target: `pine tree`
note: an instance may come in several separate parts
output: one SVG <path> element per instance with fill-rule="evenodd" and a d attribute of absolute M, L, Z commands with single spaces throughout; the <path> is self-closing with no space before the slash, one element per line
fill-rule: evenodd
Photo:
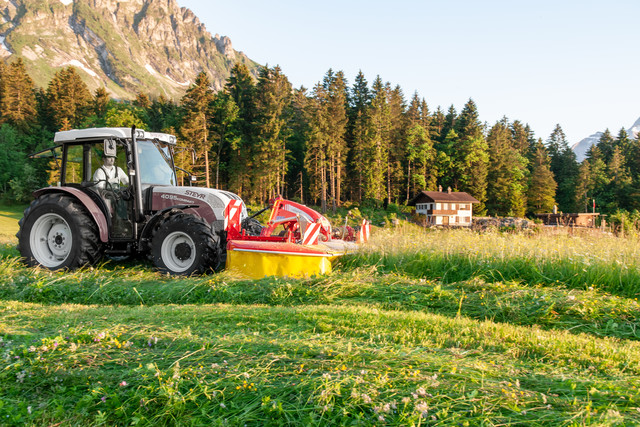
<path fill-rule="evenodd" d="M 100 87 L 95 90 L 94 95 L 94 113 L 99 120 L 104 120 L 108 107 L 109 102 L 111 99 L 109 94 L 104 87 Z"/>
<path fill-rule="evenodd" d="M 603 206 L 609 204 L 609 198 L 607 194 L 606 188 L 609 184 L 604 157 L 597 144 L 589 148 L 586 159 L 579 167 L 576 179 L 575 200 L 575 205 L 578 210 L 587 212 L 593 200 L 597 200 L 598 204 Z"/>
<path fill-rule="evenodd" d="M 613 153 L 610 161 L 607 165 L 607 174 L 609 182 L 608 188 L 606 189 L 611 201 L 607 209 L 608 212 L 613 212 L 618 209 L 632 210 L 634 206 L 630 197 L 632 190 L 632 180 L 628 169 L 626 166 L 626 159 L 623 153 L 623 147 L 616 147 Z M 628 147 L 629 153 L 631 149 L 631 142 Z"/>
<path fill-rule="evenodd" d="M 256 112 L 256 85 L 246 65 L 238 63 L 231 70 L 231 74 L 226 83 L 225 90 L 229 95 L 238 108 L 238 117 L 235 123 L 238 133 L 238 139 L 232 144 L 228 159 L 229 189 L 242 197 L 246 192 L 248 197 L 252 191 L 250 171 L 254 168 L 254 162 L 252 156 L 255 137 L 254 123 Z"/>
<path fill-rule="evenodd" d="M 596 145 L 603 157 L 606 163 L 610 160 L 614 150 L 615 146 L 615 142 L 613 137 L 607 128 L 600 137 Z"/>
<path fill-rule="evenodd" d="M 536 143 L 534 136 L 533 138 L 533 133 L 528 125 L 523 125 L 520 121 L 516 120 L 511 124 L 512 142 L 512 147 L 516 150 L 523 156 L 527 157 L 529 155 L 531 147 Z"/>
<path fill-rule="evenodd" d="M 288 180 L 291 184 L 293 197 L 299 196 L 300 203 L 305 203 L 306 198 L 309 193 L 308 189 L 310 185 L 309 178 L 304 165 L 308 137 L 310 133 L 309 119 L 308 115 L 310 100 L 307 94 L 307 89 L 303 87 L 294 90 L 292 95 L 291 110 L 292 115 L 290 124 L 291 136 L 287 142 L 287 150 L 290 154 L 289 163 L 289 175 Z"/>
<path fill-rule="evenodd" d="M 470 99 L 465 105 L 454 125 L 460 139 L 459 145 L 452 156 L 459 180 L 460 190 L 468 192 L 480 202 L 477 207 L 477 213 L 481 215 L 486 212 L 485 206 L 486 200 L 488 165 L 489 161 L 488 148 L 483 132 L 483 126 L 479 120 L 479 115 L 474 101 Z"/>
<path fill-rule="evenodd" d="M 201 72 L 196 77 L 195 81 L 187 90 L 181 101 L 185 113 L 183 123 L 180 130 L 185 145 L 193 147 L 196 153 L 196 157 L 203 159 L 197 166 L 204 174 L 206 187 L 211 187 L 210 176 L 209 154 L 212 144 L 210 137 L 210 123 L 212 116 L 211 105 L 213 98 L 213 91 L 210 86 L 210 82 L 205 72 Z"/>
<path fill-rule="evenodd" d="M 371 102 L 371 95 L 368 84 L 362 71 L 359 71 L 350 92 L 349 101 L 347 132 L 346 140 L 348 153 L 347 160 L 348 169 L 347 176 L 347 181 L 351 183 L 348 190 L 350 199 L 360 202 L 363 197 L 364 174 L 362 169 L 365 159 L 365 152 L 367 129 L 368 123 L 366 118 L 368 109 Z"/>
<path fill-rule="evenodd" d="M 148 96 L 147 94 L 140 92 L 136 95 L 135 101 L 134 99 L 133 104 L 134 105 L 143 109 L 149 109 L 151 106 L 151 101 Z"/>
<path fill-rule="evenodd" d="M 257 85 L 256 110 L 256 143 L 253 156 L 255 161 L 253 181 L 256 185 L 254 195 L 257 199 L 262 201 L 283 193 L 287 168 L 287 160 L 286 141 L 289 136 L 289 132 L 285 125 L 287 123 L 292 90 L 291 84 L 278 66 L 273 68 L 263 67 L 260 72 Z"/>
<path fill-rule="evenodd" d="M 492 127 L 487 138 L 490 156 L 487 193 L 487 209 L 490 214 L 505 216 L 524 216 L 526 209 L 527 175 L 527 160 L 516 147 L 520 145 L 526 147 L 522 142 L 516 143 L 512 130 L 507 119 L 503 118 Z"/>
<path fill-rule="evenodd" d="M 73 128 L 81 127 L 82 123 L 89 114 L 93 107 L 93 97 L 85 83 L 84 83 L 74 67 L 67 67 L 55 73 L 47 88 L 47 101 L 53 122 L 53 130 L 57 130 L 69 126 Z"/>
<path fill-rule="evenodd" d="M 35 90 L 34 84 L 27 72 L 24 64 L 21 58 L 20 58 L 6 66 L 2 72 L 1 97 L 0 105 L 2 109 L 2 122 L 10 124 L 25 132 L 36 123 L 37 117 Z"/>
<path fill-rule="evenodd" d="M 546 149 L 541 140 L 538 140 L 534 145 L 534 153 L 531 164 L 532 164 L 528 187 L 527 198 L 528 214 L 548 213 L 552 212 L 555 202 L 555 195 L 557 186 L 551 168 L 551 163 Z"/>
<path fill-rule="evenodd" d="M 628 134 L 624 128 L 621 128 L 616 138 L 614 143 L 615 147 L 619 148 L 619 154 L 626 158 L 630 155 L 632 147 L 632 142 Z M 608 163 L 612 158 L 609 158 L 604 160 Z"/>
<path fill-rule="evenodd" d="M 328 145 L 326 128 L 327 128 L 326 120 L 327 116 L 323 100 L 327 97 L 325 86 L 318 82 L 314 87 L 312 97 L 306 105 L 306 112 L 308 119 L 309 127 L 304 165 L 310 180 L 310 191 L 311 195 L 316 202 L 320 201 L 321 210 L 325 212 L 327 208 L 327 145 Z"/>
<path fill-rule="evenodd" d="M 408 123 L 405 114 L 406 106 L 402 90 L 399 85 L 392 90 L 387 89 L 388 93 L 389 115 L 390 124 L 389 139 L 389 159 L 387 165 L 387 203 L 394 201 L 397 203 L 403 191 L 405 179 L 404 174 L 404 165 L 407 155 L 406 151 L 407 147 L 407 134 Z"/>
<path fill-rule="evenodd" d="M 566 212 L 572 212 L 576 210 L 575 201 L 575 195 L 576 181 L 578 174 L 578 165 L 575 154 L 569 146 L 564 133 L 560 125 L 556 125 L 547 142 L 547 147 L 551 161 L 551 169 L 558 186 L 557 188 L 556 199 L 560 210 Z"/>
<path fill-rule="evenodd" d="M 147 110 L 148 123 L 150 131 L 174 134 L 180 128 L 183 120 L 182 117 L 182 110 L 175 102 L 168 99 L 161 95 L 161 96 L 151 102 L 151 106 Z"/>
<path fill-rule="evenodd" d="M 228 148 L 238 144 L 240 137 L 236 124 L 239 114 L 239 108 L 228 93 L 222 91 L 215 94 L 211 105 L 212 109 L 212 117 L 211 126 L 216 165 L 215 176 L 215 188 L 221 188 L 221 181 L 220 170 L 222 162 L 223 150 L 228 151 Z"/>
<path fill-rule="evenodd" d="M 375 201 L 376 203 L 387 198 L 386 190 L 385 179 L 389 157 L 389 136 L 391 125 L 389 107 L 387 99 L 387 91 L 379 75 L 372 85 L 373 92 L 372 101 L 368 110 L 367 121 L 368 119 L 369 133 L 366 139 L 364 165 L 364 193 L 366 197 Z"/>
<path fill-rule="evenodd" d="M 406 113 L 407 126 L 406 145 L 406 201 L 408 202 L 418 191 L 427 190 L 435 190 L 437 184 L 438 172 L 436 164 L 437 153 L 434 146 L 431 136 L 430 128 L 431 124 L 431 118 L 429 114 L 427 103 L 419 98 L 417 91 L 413 96 Z"/>
<path fill-rule="evenodd" d="M 440 106 L 439 105 L 432 117 L 431 122 L 431 137 L 434 142 L 437 146 L 439 142 L 443 141 L 446 136 L 443 132 L 444 130 L 445 116 Z"/>
<path fill-rule="evenodd" d="M 407 178 L 406 199 L 407 203 L 418 191 L 429 190 L 435 190 L 437 178 L 437 171 L 432 167 L 435 162 L 436 153 L 431 140 L 427 129 L 418 122 L 412 125 L 407 132 L 406 145 Z"/>
<path fill-rule="evenodd" d="M 336 206 L 341 203 L 346 157 L 347 159 L 347 149 L 346 136 L 348 119 L 347 112 L 348 101 L 347 96 L 347 83 L 342 70 L 334 75 L 330 69 L 325 76 L 323 81 L 326 97 L 324 101 L 325 106 L 324 111 L 326 115 L 325 122 L 326 126 L 327 150 L 326 156 L 328 163 L 330 189 L 332 208 L 335 212 Z"/>

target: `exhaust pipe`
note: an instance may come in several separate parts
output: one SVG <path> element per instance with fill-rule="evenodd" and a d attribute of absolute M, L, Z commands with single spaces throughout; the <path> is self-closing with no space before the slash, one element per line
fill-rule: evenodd
<path fill-rule="evenodd" d="M 139 157 L 138 153 L 136 135 L 136 128 L 134 124 L 131 129 L 132 149 L 133 152 L 134 168 L 131 172 L 134 174 L 135 196 L 135 210 L 136 222 L 140 223 L 144 221 L 143 209 L 142 190 L 141 185 Z"/>

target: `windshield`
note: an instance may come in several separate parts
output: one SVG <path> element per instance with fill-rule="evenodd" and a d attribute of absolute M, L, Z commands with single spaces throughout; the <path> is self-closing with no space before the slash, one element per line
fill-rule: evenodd
<path fill-rule="evenodd" d="M 140 164 L 140 178 L 142 184 L 155 185 L 176 185 L 176 178 L 169 150 L 169 147 L 160 143 L 148 140 L 142 140 L 137 142 L 138 148 L 138 156 Z"/>

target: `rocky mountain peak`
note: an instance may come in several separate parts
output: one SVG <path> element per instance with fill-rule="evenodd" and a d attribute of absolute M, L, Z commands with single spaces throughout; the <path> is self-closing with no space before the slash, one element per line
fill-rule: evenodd
<path fill-rule="evenodd" d="M 5 20 L 0 26 L 0 55 L 6 59 L 16 55 L 22 57 L 30 74 L 38 85 L 45 87 L 58 69 L 70 65 L 76 66 L 92 90 L 103 85 L 116 97 L 129 98 L 140 92 L 177 98 L 181 96 L 200 71 L 206 71 L 214 88 L 220 90 L 236 62 L 244 63 L 254 71 L 259 66 L 243 54 L 234 50 L 230 38 L 223 36 L 212 36 L 191 10 L 179 7 L 176 0 L 0 0 L 0 14 Z"/>

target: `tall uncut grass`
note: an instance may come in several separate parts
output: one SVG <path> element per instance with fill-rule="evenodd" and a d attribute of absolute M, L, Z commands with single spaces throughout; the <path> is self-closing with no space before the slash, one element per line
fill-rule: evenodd
<path fill-rule="evenodd" d="M 637 301 L 640 243 L 633 239 L 583 233 L 508 234 L 459 230 L 426 231 L 417 227 L 406 226 L 377 230 L 370 245 L 358 253 L 345 257 L 332 275 L 305 279 L 267 278 L 253 282 L 226 273 L 180 279 L 157 274 L 148 263 L 116 263 L 108 260 L 98 266 L 67 273 L 23 267 L 12 244 L 0 246 L 0 425 L 380 425 L 566 425 L 640 425 L 640 307 Z"/>
<path fill-rule="evenodd" d="M 388 229 L 380 232 L 369 247 L 346 263 L 350 266 L 374 265 L 384 272 L 397 272 L 415 277 L 436 278 L 445 283 L 451 283 L 478 276 L 491 281 L 516 281 L 533 285 L 539 284 L 548 285 L 561 284 L 569 288 L 582 289 L 595 288 L 618 295 L 637 298 L 640 294 L 640 241 L 635 238 L 623 238 L 590 230 L 550 229 L 541 232 L 519 233 L 501 233 L 495 230 L 479 233 L 468 230 L 432 230 L 426 231 L 411 225 L 407 225 L 401 230 Z"/>

